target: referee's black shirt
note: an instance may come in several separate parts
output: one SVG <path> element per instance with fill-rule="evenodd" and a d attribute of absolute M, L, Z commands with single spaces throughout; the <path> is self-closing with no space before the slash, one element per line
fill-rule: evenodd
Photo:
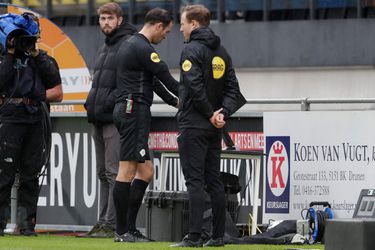
<path fill-rule="evenodd" d="M 127 98 L 129 94 L 132 94 L 132 98 L 136 101 L 141 102 L 149 106 L 151 106 L 153 99 L 153 93 L 154 87 L 153 82 L 154 76 L 158 78 L 173 94 L 178 95 L 178 82 L 172 77 L 166 64 L 162 61 L 157 53 L 148 40 L 143 34 L 137 33 L 122 43 L 116 58 L 117 62 L 117 87 L 119 94 L 117 98 L 117 102 L 124 102 Z"/>

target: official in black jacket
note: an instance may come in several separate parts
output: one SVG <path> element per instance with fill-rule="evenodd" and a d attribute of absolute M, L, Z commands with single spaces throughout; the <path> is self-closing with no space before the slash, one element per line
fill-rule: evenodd
<path fill-rule="evenodd" d="M 36 221 L 37 205 L 39 193 L 39 181 L 38 176 L 47 159 L 49 130 L 48 131 L 49 117 L 48 110 L 45 102 L 52 102 L 61 101 L 63 96 L 59 69 L 56 61 L 45 52 L 36 48 L 35 43 L 39 33 L 34 36 L 34 43 L 30 43 L 32 37 L 14 36 L 8 37 L 8 44 L 3 55 L 0 55 L 0 154 L 1 158 L 0 165 L 0 235 L 2 235 L 8 221 L 11 189 L 18 171 L 20 184 L 18 191 L 17 226 L 20 234 L 26 236 L 32 236 L 36 235 L 34 230 Z M 22 43 L 27 39 L 28 43 Z"/>
<path fill-rule="evenodd" d="M 92 132 L 95 144 L 96 152 L 97 174 L 100 181 L 100 192 L 99 217 L 98 221 L 87 234 L 81 235 L 84 237 L 114 237 L 114 232 L 116 219 L 113 201 L 113 189 L 118 171 L 118 166 L 120 158 L 120 136 L 116 127 L 113 122 L 113 112 L 118 92 L 116 89 L 116 80 L 117 66 L 118 62 L 116 58 L 117 53 L 122 43 L 123 42 L 137 32 L 136 28 L 123 20 L 123 13 L 121 8 L 116 2 L 112 2 L 103 5 L 98 8 L 99 22 L 101 30 L 106 37 L 104 43 L 100 48 L 96 57 L 93 76 L 93 83 L 86 101 L 85 106 L 87 112 L 88 122 L 93 123 L 93 130 Z M 159 81 L 155 80 L 155 84 L 152 86 L 155 91 L 164 100 L 174 106 L 178 103 L 175 98 L 167 92 L 164 87 Z"/>
<path fill-rule="evenodd" d="M 223 239 L 225 223 L 225 197 L 223 185 L 220 179 L 220 159 L 222 134 L 221 129 L 224 125 L 226 120 L 236 109 L 237 99 L 240 95 L 239 86 L 229 55 L 220 43 L 220 38 L 208 27 L 210 22 L 210 11 L 202 5 L 186 6 L 182 11 L 180 32 L 181 30 L 187 43 L 182 53 L 180 62 L 181 68 L 179 94 L 180 104 L 177 116 L 179 131 L 178 143 L 181 163 L 189 195 L 189 234 L 179 243 L 172 246 L 183 247 L 197 247 L 202 246 L 201 234 L 203 217 L 205 206 L 205 184 L 211 197 L 213 216 L 213 230 L 212 239 L 205 243 L 206 246 L 220 246 L 224 245 Z"/>
<path fill-rule="evenodd" d="M 149 157 L 148 139 L 151 122 L 151 115 L 150 108 L 153 98 L 153 83 L 156 76 L 170 91 L 177 95 L 178 89 L 178 83 L 170 74 L 167 65 L 161 59 L 151 44 L 158 44 L 166 37 L 173 25 L 171 15 L 165 10 L 156 8 L 149 11 L 145 17 L 145 24 L 141 31 L 122 43 L 117 56 L 117 86 L 119 93 L 113 115 L 115 123 L 121 135 L 120 164 L 114 191 L 114 200 L 116 208 L 117 219 L 115 241 L 122 242 L 149 241 L 135 228 L 137 214 L 143 198 L 144 193 L 149 183 L 153 178 L 154 169 Z"/>

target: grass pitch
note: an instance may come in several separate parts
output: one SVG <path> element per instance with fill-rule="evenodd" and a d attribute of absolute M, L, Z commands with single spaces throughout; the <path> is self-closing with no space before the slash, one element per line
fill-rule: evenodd
<path fill-rule="evenodd" d="M 63 236 L 39 235 L 36 237 L 12 236 L 7 235 L 3 237 L 0 237 L 0 250 L 122 250 L 126 249 L 137 250 L 166 250 L 177 249 L 175 248 L 169 248 L 170 242 L 135 243 L 116 243 L 111 239 L 77 238 L 73 236 Z M 275 250 L 298 249 L 324 249 L 324 245 L 302 245 L 304 246 L 296 245 L 226 245 L 225 247 L 215 248 L 209 248 L 217 250 L 224 249 L 243 250 Z M 177 248 L 180 249 L 197 249 L 195 248 Z"/>

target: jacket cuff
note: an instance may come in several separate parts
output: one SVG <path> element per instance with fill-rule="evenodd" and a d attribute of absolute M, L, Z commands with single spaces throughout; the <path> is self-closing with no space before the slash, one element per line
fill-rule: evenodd
<path fill-rule="evenodd" d="M 206 113 L 208 119 L 210 119 L 214 113 L 213 111 Z"/>
<path fill-rule="evenodd" d="M 230 115 L 229 111 L 228 110 L 224 108 L 222 112 L 220 112 L 224 115 L 224 119 L 227 119 Z"/>

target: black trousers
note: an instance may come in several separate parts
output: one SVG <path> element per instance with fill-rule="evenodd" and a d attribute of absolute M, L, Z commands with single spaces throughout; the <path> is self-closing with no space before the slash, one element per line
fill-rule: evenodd
<path fill-rule="evenodd" d="M 17 171 L 20 176 L 20 186 L 18 192 L 18 207 L 22 207 L 26 210 L 27 220 L 35 220 L 39 193 L 38 175 L 42 168 L 43 142 L 43 127 L 41 121 L 32 124 L 20 123 L 0 123 L 0 223 L 4 224 L 6 220 L 7 211 L 9 211 L 11 190 Z"/>
<path fill-rule="evenodd" d="M 203 216 L 205 205 L 205 187 L 211 198 L 212 209 L 213 213 L 213 238 L 223 237 L 225 229 L 225 194 L 223 184 L 220 178 L 220 163 L 221 141 L 222 136 L 220 130 L 215 131 L 195 129 L 185 129 L 180 131 L 178 142 L 180 159 L 189 195 L 189 233 L 196 233 L 201 234 L 202 230 Z"/>

